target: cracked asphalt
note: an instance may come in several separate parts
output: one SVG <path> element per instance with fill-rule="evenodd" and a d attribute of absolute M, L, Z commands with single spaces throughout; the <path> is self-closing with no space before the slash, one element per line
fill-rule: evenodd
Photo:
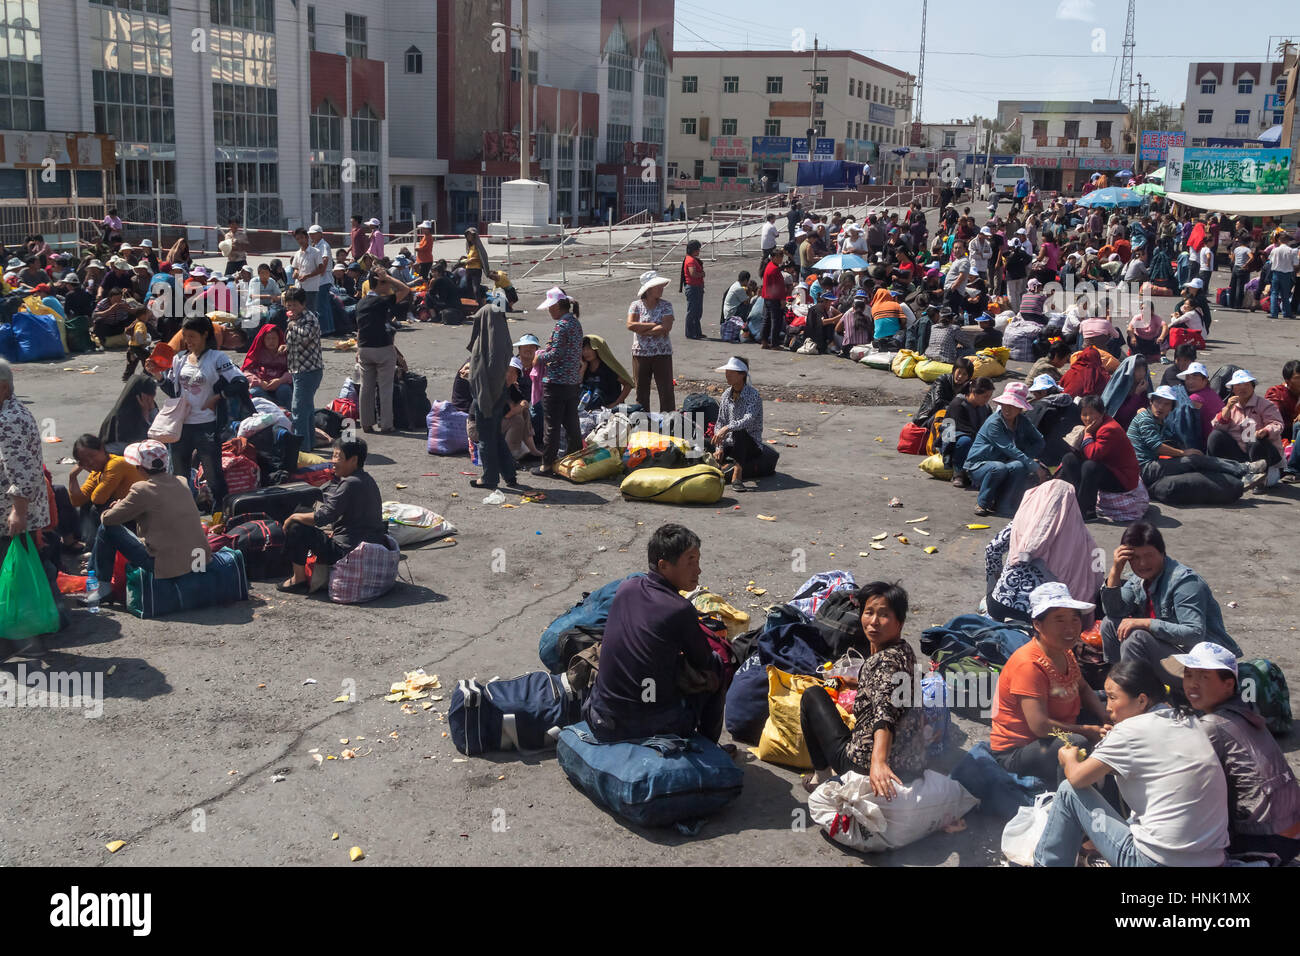
<path fill-rule="evenodd" d="M 862 864 L 802 824 L 804 803 L 796 772 L 759 762 L 741 747 L 745 792 L 696 837 L 627 827 L 569 785 L 553 756 L 460 758 L 442 720 L 457 678 L 513 677 L 538 668 L 537 643 L 542 628 L 589 589 L 644 567 L 648 535 L 663 521 L 683 521 L 703 538 L 702 583 L 750 614 L 786 598 L 815 570 L 847 567 L 859 580 L 902 580 L 914 608 L 904 633 L 915 643 L 923 628 L 975 607 L 983 592 L 983 546 L 995 531 L 969 531 L 974 497 L 928 478 L 894 445 L 924 386 L 834 358 L 770 353 L 717 341 L 688 342 L 674 332 L 678 380 L 720 383 L 712 369 L 735 351 L 751 358 L 756 384 L 769 390 L 764 423 L 781 451 L 779 474 L 754 493 L 688 508 L 623 501 L 610 481 L 584 485 L 528 479 L 547 499 L 509 509 L 484 505 L 467 484 L 468 459 L 428 456 L 423 435 L 372 436 L 370 468 L 387 497 L 422 504 L 448 517 L 460 529 L 454 540 L 407 550 L 398 588 L 359 608 L 277 594 L 271 582 L 256 582 L 249 603 L 141 622 L 120 610 L 77 611 L 46 659 L 52 670 L 107 673 L 102 718 L 67 709 L 12 709 L 7 714 L 8 773 L 0 800 L 0 863 L 10 865 L 390 865 L 477 863 L 734 864 Z M 1171 554 L 1207 575 L 1224 607 L 1229 629 L 1252 657 L 1270 657 L 1296 680 L 1300 667 L 1290 609 L 1297 582 L 1292 541 L 1298 490 L 1285 486 L 1226 509 L 1158 509 Z M 16 368 L 16 390 L 39 418 L 53 418 L 63 442 L 44 448 L 57 481 L 70 469 L 57 463 L 80 432 L 94 431 L 118 392 L 121 352 Z M 1271 385 L 1297 350 L 1293 324 L 1216 309 L 1214 365 L 1235 361 Z M 884 865 L 992 865 L 1001 822 L 973 812 L 967 827 L 864 862 Z M 470 329 L 428 326 L 401 333 L 397 342 L 413 368 L 427 374 L 431 399 L 447 398 Z M 627 276 L 612 282 L 569 283 L 582 304 L 584 328 L 607 335 L 622 357 L 629 344 L 622 323 L 637 283 Z M 408 714 L 382 698 L 392 683 L 419 666 L 442 679 L 434 709 Z M 757 265 L 732 259 L 708 263 L 705 332 L 716 335 L 720 301 L 737 268 Z M 870 552 L 870 537 L 925 515 L 930 535 Z M 327 372 L 317 404 L 326 405 L 352 364 L 351 354 L 326 352 Z M 966 743 L 987 738 L 987 724 L 963 720 L 939 769 L 950 767 Z M 545 315 L 512 315 L 512 333 L 550 331 Z M 522 305 L 534 306 L 547 281 L 521 283 Z M 1121 529 L 1095 525 L 1097 544 L 1112 549 Z M 1296 735 L 1281 741 L 1298 768 Z M 504 551 L 505 571 L 492 571 L 495 548 Z M 366 860 L 349 864 L 350 846 L 362 846 Z M 103 844 L 120 838 L 127 846 L 110 856 Z M 745 591 L 749 581 L 768 590 L 761 599 Z M 355 702 L 334 702 L 355 689 Z"/>

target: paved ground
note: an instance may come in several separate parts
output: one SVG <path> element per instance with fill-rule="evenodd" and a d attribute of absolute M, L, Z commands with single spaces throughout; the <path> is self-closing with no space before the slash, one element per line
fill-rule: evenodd
<path fill-rule="evenodd" d="M 103 717 L 90 720 L 71 710 L 13 710 L 8 717 L 8 777 L 0 808 L 0 864 L 341 864 L 353 844 L 365 848 L 367 865 L 491 862 L 720 863 L 856 864 L 861 860 L 796 827 L 803 802 L 796 773 L 759 762 L 743 750 L 745 793 L 696 837 L 627 828 L 571 787 L 552 757 L 459 760 L 441 719 L 456 678 L 512 676 L 537 669 L 537 637 L 548 622 L 596 584 L 643 568 L 647 537 L 664 520 L 684 521 L 704 539 L 702 582 L 743 609 L 785 598 L 815 569 L 849 568 L 861 583 L 878 577 L 904 582 L 913 602 L 906 635 L 975 607 L 983 591 L 982 546 L 995 531 L 968 532 L 975 497 L 928 478 L 893 446 L 923 387 L 831 357 L 803 357 L 675 336 L 679 380 L 720 380 L 711 370 L 738 348 L 753 361 L 756 385 L 780 389 L 765 407 L 767 434 L 782 441 L 780 473 L 758 492 L 691 509 L 622 501 L 612 482 L 581 486 L 532 479 L 548 499 L 510 509 L 483 505 L 467 485 L 468 459 L 429 457 L 423 435 L 374 436 L 371 469 L 387 495 L 435 508 L 462 529 L 454 541 L 408 551 L 405 566 L 413 580 L 364 608 L 282 596 L 260 582 L 249 604 L 144 623 L 116 609 L 91 616 L 80 610 L 47 659 L 53 670 L 107 672 Z M 1292 560 L 1297 488 L 1288 486 L 1225 509 L 1159 509 L 1171 553 L 1208 577 L 1223 605 L 1229 628 L 1250 656 L 1267 656 L 1300 676 L 1295 630 L 1288 613 L 1299 577 Z M 121 353 L 18 368 L 17 390 L 39 419 L 53 418 L 64 444 L 46 445 L 46 461 L 61 479 L 69 467 L 56 465 L 78 433 L 95 429 L 118 391 Z M 1271 383 L 1298 349 L 1292 324 L 1217 310 L 1210 363 L 1237 362 Z M 938 836 L 869 862 L 888 865 L 991 865 L 1001 824 L 975 813 L 965 833 Z M 447 398 L 469 331 L 432 326 L 401 333 L 399 347 L 429 377 L 431 398 Z M 636 285 L 625 281 L 582 287 L 583 323 L 627 351 L 622 321 Z M 381 699 L 390 683 L 417 666 L 442 676 L 444 700 L 412 717 Z M 931 536 L 869 552 L 870 537 L 925 514 Z M 720 261 L 710 268 L 705 330 L 714 334 L 721 295 L 739 263 Z M 324 404 L 352 365 L 347 354 L 328 353 Z M 514 332 L 550 330 L 544 314 L 511 323 Z M 316 765 L 310 751 L 338 755 L 347 746 L 365 755 Z M 958 728 L 972 740 L 986 738 L 988 726 L 962 720 Z M 1098 545 L 1114 548 L 1120 529 L 1096 526 Z M 820 404 L 810 396 L 867 401 L 869 405 Z M 505 549 L 505 573 L 491 573 L 493 551 Z M 350 683 L 355 681 L 356 703 L 335 703 Z M 744 590 L 751 579 L 769 592 L 760 600 Z M 807 570 L 791 570 L 797 548 L 806 553 Z M 125 850 L 109 857 L 104 843 L 127 840 Z M 1300 767 L 1295 735 L 1282 744 Z M 95 376 L 66 371 L 99 365 Z"/>

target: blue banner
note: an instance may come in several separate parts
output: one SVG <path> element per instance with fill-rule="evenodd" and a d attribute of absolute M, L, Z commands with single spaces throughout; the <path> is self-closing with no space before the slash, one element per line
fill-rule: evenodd
<path fill-rule="evenodd" d="M 835 143 L 834 138 L 817 138 L 815 142 L 815 150 L 812 156 L 809 156 L 808 141 L 807 137 L 794 137 L 791 141 L 791 159 L 799 161 L 828 161 L 834 159 Z"/>
<path fill-rule="evenodd" d="M 751 156 L 754 160 L 763 159 L 776 159 L 788 161 L 791 155 L 792 149 L 791 137 L 773 136 L 753 136 L 752 141 Z"/>
<path fill-rule="evenodd" d="M 895 125 L 895 109 L 873 103 L 869 105 L 869 122 L 886 126 L 891 127 Z"/>

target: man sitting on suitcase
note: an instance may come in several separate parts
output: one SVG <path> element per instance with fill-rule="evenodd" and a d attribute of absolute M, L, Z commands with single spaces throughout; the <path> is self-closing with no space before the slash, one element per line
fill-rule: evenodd
<path fill-rule="evenodd" d="M 332 457 L 335 478 L 324 490 L 322 502 L 313 511 L 292 514 L 283 522 L 286 538 L 285 549 L 294 569 L 289 579 L 277 586 L 277 590 L 286 593 L 312 593 L 328 585 L 330 567 L 363 542 L 384 544 L 387 536 L 386 524 L 382 516 L 382 496 L 374 480 L 364 469 L 368 446 L 361 439 L 345 440 L 341 438 L 334 443 Z M 309 580 L 305 566 L 309 552 L 317 556 L 313 572 Z M 325 525 L 332 525 L 332 534 L 322 530 Z"/>
<path fill-rule="evenodd" d="M 718 680 L 710 682 L 716 689 L 687 696 L 678 687 L 684 659 L 696 672 L 717 678 L 721 670 L 707 641 L 694 606 L 678 594 L 695 590 L 699 578 L 700 538 L 682 525 L 664 524 L 654 532 L 648 546 L 649 574 L 628 579 L 619 587 L 612 602 L 604 632 L 595 684 L 582 712 L 595 737 L 604 742 L 639 739 L 659 735 L 690 736 L 697 731 L 717 742 L 721 732 L 725 689 Z"/>

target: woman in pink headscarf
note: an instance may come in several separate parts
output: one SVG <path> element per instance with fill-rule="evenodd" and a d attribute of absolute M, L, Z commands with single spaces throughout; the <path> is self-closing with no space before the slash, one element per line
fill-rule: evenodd
<path fill-rule="evenodd" d="M 1012 522 L 990 542 L 986 549 L 986 572 L 988 616 L 1000 621 L 1015 620 L 1030 623 L 1029 593 L 1040 584 L 1056 581 L 1066 584 L 1074 600 L 1094 602 L 1103 580 L 1103 573 L 1097 569 L 1099 549 L 1081 517 L 1073 486 L 1053 478 L 1026 492 Z M 1084 628 L 1091 626 L 1093 616 L 1085 615 Z"/>

